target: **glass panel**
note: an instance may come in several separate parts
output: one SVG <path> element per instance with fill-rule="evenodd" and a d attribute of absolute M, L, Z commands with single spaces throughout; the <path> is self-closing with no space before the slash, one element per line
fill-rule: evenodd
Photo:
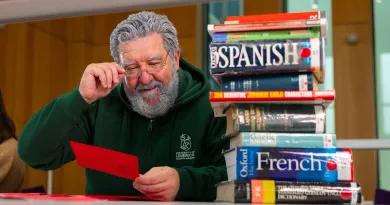
<path fill-rule="evenodd" d="M 314 0 L 286 0 L 286 12 L 294 12 L 309 11 L 315 8 L 318 10 L 325 10 L 327 14 L 328 22 L 328 42 L 325 48 L 326 55 L 325 66 L 325 80 L 324 84 L 319 85 L 319 89 L 323 90 L 334 89 L 333 78 L 333 68 L 332 39 L 332 23 L 331 25 L 332 19 L 332 0 L 320 0 L 322 1 Z M 335 117 L 334 119 L 335 114 L 334 101 L 328 108 L 326 112 L 326 133 L 335 133 Z M 337 89 L 336 94 L 337 96 Z"/>
<path fill-rule="evenodd" d="M 390 1 L 386 0 L 375 0 L 373 4 L 374 25 L 375 45 L 375 74 L 376 92 L 377 120 L 377 132 L 378 138 L 383 139 L 390 138 L 390 81 L 387 83 L 386 77 L 390 76 L 390 72 L 389 68 L 390 62 L 390 42 L 388 39 L 388 35 L 390 31 L 390 25 L 388 21 L 390 14 Z M 389 164 L 390 156 L 390 151 L 381 151 L 379 153 L 379 187 L 385 189 L 390 189 L 390 162 Z"/>
<path fill-rule="evenodd" d="M 205 4 L 204 10 L 206 11 L 206 16 L 205 27 L 207 27 L 207 24 L 216 24 L 220 23 L 220 18 L 223 17 L 231 15 L 243 15 L 243 1 L 241 0 L 228 0 L 230 1 L 216 2 L 210 2 L 209 4 Z M 204 67 L 207 68 L 205 71 L 210 81 L 211 85 L 213 89 L 219 89 L 219 85 L 218 84 L 212 77 L 209 72 L 210 58 L 208 49 L 210 44 L 212 40 L 210 36 L 206 30 L 205 36 L 205 47 L 207 52 L 205 52 L 205 63 Z"/>

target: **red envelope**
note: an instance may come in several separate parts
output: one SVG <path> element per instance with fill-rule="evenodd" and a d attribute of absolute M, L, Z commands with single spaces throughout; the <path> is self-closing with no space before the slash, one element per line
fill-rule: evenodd
<path fill-rule="evenodd" d="M 72 148 L 79 166 L 99 171 L 117 176 L 131 180 L 135 180 L 135 178 L 139 176 L 139 170 L 138 157 L 133 155 L 127 154 L 120 152 L 90 145 L 85 144 L 73 141 L 69 141 Z"/>

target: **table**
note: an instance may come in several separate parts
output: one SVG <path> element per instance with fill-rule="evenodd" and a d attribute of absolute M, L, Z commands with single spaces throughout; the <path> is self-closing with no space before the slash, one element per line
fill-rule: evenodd
<path fill-rule="evenodd" d="M 39 200 L 16 200 L 4 199 L 0 199 L 0 205 L 231 205 L 234 203 L 223 202 L 163 202 L 143 201 L 61 201 Z M 364 205 L 374 205 L 373 201 L 365 201 L 361 204 Z M 289 205 L 287 204 L 282 204 L 285 205 Z M 244 204 L 247 205 L 249 204 Z"/>

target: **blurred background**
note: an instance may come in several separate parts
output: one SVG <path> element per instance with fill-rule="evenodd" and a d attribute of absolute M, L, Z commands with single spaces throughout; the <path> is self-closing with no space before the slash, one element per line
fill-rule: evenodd
<path fill-rule="evenodd" d="M 329 35 L 326 50 L 326 82 L 319 89 L 336 89 L 336 100 L 327 110 L 326 133 L 337 133 L 337 139 L 383 139 L 390 138 L 390 82 L 386 83 L 386 76 L 390 76 L 390 42 L 387 37 L 390 32 L 390 1 L 386 0 L 264 0 L 231 0 L 229 1 L 207 1 L 203 3 L 164 7 L 156 5 L 146 6 L 141 10 L 150 10 L 167 15 L 177 28 L 182 57 L 208 74 L 209 55 L 208 46 L 211 40 L 206 28 L 208 24 L 219 23 L 220 17 L 231 15 L 242 15 L 319 10 L 327 10 Z M 112 61 L 109 51 L 109 36 L 116 25 L 130 14 L 142 9 L 129 9 L 127 10 L 100 11 L 95 14 L 84 15 L 80 13 L 62 17 L 43 17 L 30 20 L 26 19 L 7 22 L 0 26 L 0 87 L 3 92 L 7 110 L 16 124 L 18 134 L 33 113 L 58 95 L 70 91 L 77 85 L 86 66 L 91 63 Z M 383 150 L 355 150 L 354 157 L 356 181 L 361 183 L 365 200 L 374 200 L 375 188 L 390 189 L 390 152 Z M 25 188 L 42 185 L 52 193 L 75 194 L 83 194 L 85 182 L 84 170 L 74 162 L 50 173 L 34 170 L 28 167 L 24 184 Z"/>

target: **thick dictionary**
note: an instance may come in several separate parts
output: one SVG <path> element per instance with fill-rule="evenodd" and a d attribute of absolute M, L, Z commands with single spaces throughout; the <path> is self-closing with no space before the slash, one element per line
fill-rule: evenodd
<path fill-rule="evenodd" d="M 240 132 L 277 132 L 300 133 L 324 133 L 326 129 L 325 124 L 325 108 L 320 105 L 290 104 L 244 104 L 232 104 L 230 108 L 226 112 L 227 126 L 225 134 L 226 136 L 230 136 Z"/>
<path fill-rule="evenodd" d="M 230 148 L 233 148 L 237 146 L 267 147 L 304 148 L 336 148 L 336 135 L 334 134 L 322 133 L 324 134 L 296 133 L 284 133 L 262 132 L 241 132 L 237 135 L 231 136 L 230 141 Z"/>
<path fill-rule="evenodd" d="M 318 90 L 318 83 L 313 74 L 309 73 L 285 73 L 287 74 L 269 75 L 259 75 L 237 76 L 221 76 L 221 91 L 225 92 L 234 91 L 273 91 L 278 90 L 301 91 L 307 91 Z"/>
<path fill-rule="evenodd" d="M 335 182 L 331 183 L 327 182 L 309 182 L 287 181 L 263 180 L 233 180 L 231 181 L 225 181 L 217 184 L 217 192 L 216 201 L 225 202 L 263 204 L 360 204 L 363 200 L 361 185 L 355 182 Z"/>
<path fill-rule="evenodd" d="M 243 92 L 237 91 L 217 92 L 213 91 L 209 93 L 209 97 L 211 105 L 213 109 L 215 117 L 227 116 L 225 111 L 233 104 L 242 103 L 270 104 L 311 104 L 322 105 L 326 108 L 332 103 L 335 98 L 335 90 L 314 90 L 312 91 L 241 91 Z"/>
<path fill-rule="evenodd" d="M 240 32 L 218 33 L 214 33 L 212 36 L 212 43 L 232 43 L 252 41 L 266 40 L 279 39 L 288 39 L 311 38 L 317 38 L 321 37 L 319 28 L 311 28 L 307 29 L 284 30 L 268 31 L 262 31 L 244 32 Z"/>
<path fill-rule="evenodd" d="M 320 83 L 324 83 L 325 59 L 325 48 L 323 38 L 306 38 L 304 39 L 295 39 L 265 40 L 242 43 L 212 43 L 209 45 L 210 57 L 210 73 L 218 80 L 220 75 L 247 75 L 271 73 L 302 72 L 312 72 Z"/>
<path fill-rule="evenodd" d="M 214 33 L 222 32 L 224 31 L 228 32 L 244 30 L 244 31 L 275 30 L 288 30 L 300 28 L 310 28 L 317 27 L 321 29 L 321 36 L 325 38 L 325 41 L 327 41 L 328 31 L 328 22 L 327 18 L 326 11 L 307 11 L 303 12 L 289 12 L 283 13 L 263 14 L 232 16 L 221 17 L 219 24 L 208 24 L 208 31 L 211 36 Z"/>
<path fill-rule="evenodd" d="M 354 179 L 354 168 L 351 149 L 341 148 L 288 148 L 266 147 L 256 147 L 243 146 L 236 147 L 224 152 L 228 176 L 228 180 L 236 180 L 264 179 L 277 180 L 296 181 L 319 182 L 352 182 Z"/>

